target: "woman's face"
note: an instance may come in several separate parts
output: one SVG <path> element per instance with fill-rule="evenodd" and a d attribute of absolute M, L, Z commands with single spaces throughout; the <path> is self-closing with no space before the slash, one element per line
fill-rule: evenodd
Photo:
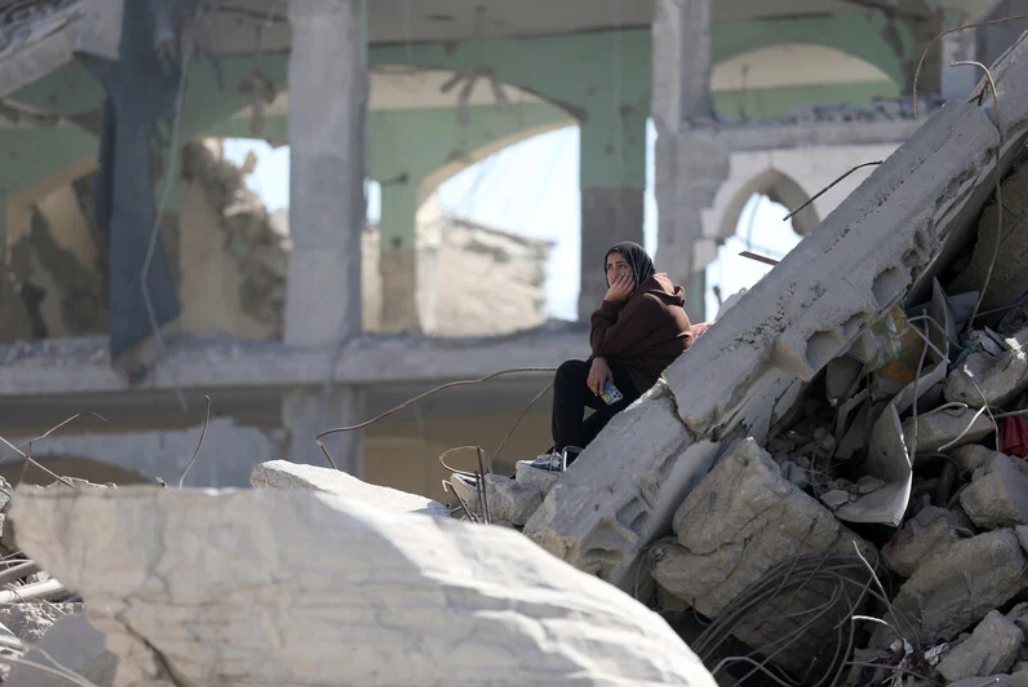
<path fill-rule="evenodd" d="M 608 286 L 614 283 L 616 279 L 624 275 L 633 276 L 631 267 L 625 257 L 621 253 L 613 252 L 607 256 L 606 263 L 606 277 Z"/>

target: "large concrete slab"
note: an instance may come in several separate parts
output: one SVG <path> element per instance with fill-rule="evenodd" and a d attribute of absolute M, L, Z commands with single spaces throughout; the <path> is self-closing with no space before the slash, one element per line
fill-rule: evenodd
<path fill-rule="evenodd" d="M 784 478 L 770 455 L 750 438 L 738 442 L 681 505 L 673 518 L 677 542 L 657 546 L 653 576 L 661 587 L 708 617 L 719 618 L 727 607 L 758 582 L 773 567 L 804 555 L 853 556 L 857 544 L 864 556 L 875 556 L 869 544 L 847 529 L 825 507 Z M 734 635 L 752 647 L 765 647 L 795 633 L 794 641 L 776 651 L 773 660 L 788 669 L 801 671 L 818 658 L 829 663 L 836 636 L 832 628 L 852 612 L 844 603 L 815 622 L 801 612 L 806 608 L 830 604 L 835 585 L 812 581 L 801 591 L 782 592 L 774 601 L 775 609 L 764 608 L 736 628 Z"/>
<path fill-rule="evenodd" d="M 198 336 L 169 338 L 166 354 L 145 379 L 131 387 L 112 371 L 104 337 L 86 337 L 0 346 L 0 397 L 24 397 L 30 395 L 58 395 L 155 390 L 172 392 L 177 388 L 216 392 L 221 389 L 320 386 L 329 370 L 335 384 L 368 385 L 408 382 L 428 382 L 475 378 L 497 371 L 498 360 L 506 367 L 555 367 L 566 359 L 583 358 L 589 354 L 587 329 L 572 326 L 555 331 L 545 329 L 501 337 L 441 339 L 366 334 L 347 343 L 341 350 L 336 347 L 310 348 L 291 346 L 278 341 L 247 342 L 216 336 Z"/>
<path fill-rule="evenodd" d="M 902 585 L 885 618 L 892 628 L 880 626 L 875 630 L 872 640 L 873 646 L 884 647 L 895 641 L 897 631 L 906 639 L 928 644 L 937 639 L 950 640 L 994 609 L 1000 607 L 1028 586 L 1024 552 L 1013 529 L 1001 529 L 959 541 L 937 551 L 923 562 L 907 582 Z"/>
<path fill-rule="evenodd" d="M 333 494 L 349 500 L 397 512 L 414 513 L 440 517 L 449 517 L 450 513 L 446 506 L 430 499 L 391 488 L 370 484 L 341 471 L 304 464 L 293 463 L 285 460 L 275 460 L 259 464 L 253 471 L 250 480 L 255 489 L 272 489 L 290 491 L 312 491 Z"/>
<path fill-rule="evenodd" d="M 990 111 L 973 103 L 949 102 L 881 166 L 808 237 L 665 372 L 686 430 L 684 440 L 655 446 L 647 423 L 612 422 L 575 463 L 593 474 L 588 483 L 596 495 L 588 509 L 576 490 L 555 488 L 544 503 L 546 522 L 528 522 L 534 538 L 560 544 L 547 548 L 624 585 L 630 578 L 625 572 L 652 540 L 654 525 L 650 503 L 682 502 L 690 483 L 662 482 L 627 524 L 611 517 L 634 502 L 630 487 L 637 474 L 618 466 L 626 462 L 624 446 L 637 446 L 633 462 L 655 465 L 687 460 L 690 448 L 704 441 L 749 436 L 763 442 L 772 424 L 791 408 L 801 389 L 832 359 L 847 350 L 859 335 L 891 307 L 907 298 L 924 298 L 938 269 L 961 247 L 977 213 L 993 191 L 995 177 L 1007 171 L 1028 135 L 1028 41 L 1020 40 L 992 70 L 1001 91 L 1002 147 Z M 571 473 L 564 478 L 585 484 Z"/>
<path fill-rule="evenodd" d="M 664 620 L 632 598 L 546 554 L 517 532 L 453 520 L 390 512 L 323 493 L 268 491 L 193 491 L 136 487 L 104 491 L 18 491 L 13 513 L 23 550 L 84 595 L 92 625 L 107 634 L 107 647 L 120 658 L 115 687 L 141 680 L 167 680 L 170 669 L 177 684 L 288 685 L 524 685 L 547 684 L 716 687 L 712 676 Z"/>

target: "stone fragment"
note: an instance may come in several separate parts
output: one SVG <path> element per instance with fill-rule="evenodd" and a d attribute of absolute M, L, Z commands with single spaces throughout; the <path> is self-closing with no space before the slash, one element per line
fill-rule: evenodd
<path fill-rule="evenodd" d="M 504 522 L 517 527 L 523 527 L 529 518 L 542 503 L 546 493 L 528 478 L 524 481 L 494 474 L 485 475 L 486 496 L 491 523 Z M 458 492 L 474 515 L 481 515 L 481 507 L 477 493 L 471 490 L 462 489 Z M 457 481 L 450 480 L 455 489 L 459 489 L 461 484 Z M 559 473 L 549 473 L 556 477 Z M 532 470 L 536 472 L 545 472 L 541 470 Z"/>
<path fill-rule="evenodd" d="M 995 356 L 985 352 L 973 353 L 947 377 L 944 389 L 946 400 L 965 404 L 980 409 L 986 402 L 993 406 L 1002 405 L 1015 398 L 1028 387 L 1028 352 L 1020 346 Z M 1027 332 L 1018 332 L 1018 336 L 1026 336 Z"/>
<path fill-rule="evenodd" d="M 1024 347 L 1028 342 L 1028 328 L 1017 333 L 1008 343 L 1013 342 L 1014 347 L 997 355 L 984 351 L 972 352 L 947 378 L 944 388 L 946 401 L 964 403 L 975 408 L 981 408 L 986 402 L 991 406 L 1004 405 L 1022 392 L 1028 385 L 1028 351 Z"/>
<path fill-rule="evenodd" d="M 925 558 L 939 552 L 960 540 L 951 515 L 947 509 L 931 506 L 918 512 L 916 516 L 908 520 L 892 540 L 882 548 L 882 557 L 885 565 L 903 577 L 910 577 Z"/>
<path fill-rule="evenodd" d="M 784 479 L 768 454 L 751 438 L 738 441 L 678 509 L 673 522 L 678 543 L 666 546 L 657 554 L 653 575 L 659 585 L 705 615 L 714 618 L 774 566 L 804 554 L 853 555 L 855 541 L 867 556 L 868 547 L 859 537 L 842 526 L 825 507 Z M 781 609 L 782 621 L 745 625 L 735 632 L 738 638 L 754 647 L 767 644 L 796 629 L 787 618 L 802 609 L 786 607 Z M 786 650 L 777 653 L 775 660 L 790 668 L 810 662 L 806 652 L 818 653 L 826 638 L 810 631 Z M 812 583 L 809 598 L 791 601 L 794 605 L 826 603 L 831 592 L 820 595 L 823 590 Z"/>
<path fill-rule="evenodd" d="M 90 624 L 84 614 L 62 616 L 37 645 L 28 652 L 25 658 L 44 665 L 49 665 L 48 655 L 61 665 L 99 687 L 109 687 L 113 682 L 118 660 L 116 656 L 105 648 L 105 635 Z M 23 665 L 16 665 L 8 678 L 4 680 L 4 687 L 67 687 L 68 682 L 52 675 Z"/>
<path fill-rule="evenodd" d="M 970 638 L 960 644 L 942 659 L 937 669 L 950 683 L 972 676 L 989 676 L 1007 671 L 1013 665 L 1024 637 L 1023 631 L 998 611 L 994 610 L 987 614 L 975 629 Z"/>
<path fill-rule="evenodd" d="M 275 489 L 293 491 L 314 491 L 334 494 L 356 501 L 399 512 L 416 513 L 440 517 L 449 517 L 449 511 L 444 505 L 430 499 L 398 490 L 367 483 L 341 471 L 304 464 L 293 463 L 285 460 L 276 460 L 258 464 L 251 476 L 251 485 L 257 489 Z"/>
<path fill-rule="evenodd" d="M 544 493 L 548 492 L 559 479 L 560 473 L 528 467 L 519 462 L 516 466 L 515 478 L 518 483 L 538 489 Z"/>
<path fill-rule="evenodd" d="M 961 540 L 925 558 L 911 577 L 901 587 L 892 605 L 895 611 L 887 614 L 886 620 L 905 636 L 917 634 L 924 643 L 939 638 L 950 640 L 966 628 L 985 617 L 988 612 L 1003 605 L 1028 585 L 1025 575 L 1026 563 L 1018 538 L 1013 529 L 1002 529 Z M 896 639 L 891 629 L 882 627 L 875 630 L 872 646 L 887 646 Z"/>
<path fill-rule="evenodd" d="M 960 504 L 975 525 L 983 529 L 991 529 L 1028 524 L 1028 464 L 1021 460 L 996 452 L 990 461 L 975 471 L 972 483 L 960 493 Z"/>
<path fill-rule="evenodd" d="M 33 643 L 43 638 L 57 621 L 65 615 L 82 613 L 84 606 L 80 603 L 62 603 L 58 604 L 50 603 L 27 602 L 0 606 L 0 622 L 24 642 Z"/>
<path fill-rule="evenodd" d="M 841 489 L 834 489 L 821 495 L 820 500 L 826 506 L 833 511 L 850 502 L 851 498 L 849 492 Z"/>
<path fill-rule="evenodd" d="M 967 474 L 972 474 L 974 471 L 988 463 L 997 452 L 979 444 L 969 444 L 952 449 L 949 454 L 956 462 L 961 472 Z"/>
<path fill-rule="evenodd" d="M 119 658 L 115 687 L 174 676 L 174 684 L 255 686 L 276 685 L 428 685 L 631 684 L 715 687 L 715 681 L 693 653 L 660 617 L 632 598 L 550 556 L 515 531 L 392 511 L 328 493 L 268 490 L 187 490 L 126 487 L 106 492 L 17 492 L 11 514 L 27 554 L 89 599 L 90 623 L 106 634 L 106 647 Z"/>
<path fill-rule="evenodd" d="M 993 433 L 994 426 L 988 415 L 971 408 L 944 407 L 918 416 L 916 450 L 918 454 L 938 451 L 947 445 L 958 446 L 975 443 Z M 914 417 L 903 422 L 902 431 L 909 450 L 912 445 L 914 426 Z"/>

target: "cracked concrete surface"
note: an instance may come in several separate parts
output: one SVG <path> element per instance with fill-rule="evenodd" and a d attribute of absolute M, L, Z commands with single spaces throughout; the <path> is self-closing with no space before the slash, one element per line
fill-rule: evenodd
<path fill-rule="evenodd" d="M 661 587 L 709 618 L 718 618 L 725 608 L 760 580 L 773 566 L 807 554 L 852 556 L 855 543 L 866 557 L 874 558 L 872 547 L 842 525 L 833 514 L 782 476 L 772 457 L 751 439 L 740 440 L 696 488 L 674 515 L 674 527 L 677 541 L 655 547 L 653 577 Z M 813 581 L 800 593 L 785 593 L 738 628 L 734 635 L 754 647 L 773 645 L 776 640 L 798 631 L 803 635 L 775 655 L 774 660 L 788 669 L 799 672 L 810 666 L 812 661 L 831 650 L 832 629 L 850 609 L 841 607 L 802 633 L 801 629 L 807 618 L 796 612 L 828 603 L 833 592 L 831 585 Z"/>
<path fill-rule="evenodd" d="M 87 599 L 89 622 L 107 634 L 108 648 L 121 658 L 114 686 L 172 677 L 177 684 L 290 685 L 365 684 L 444 685 L 682 685 L 715 687 L 716 683 L 697 658 L 663 620 L 630 597 L 542 552 L 518 533 L 445 519 L 390 512 L 322 493 L 265 491 L 184 491 L 133 486 L 112 491 L 18 490 L 12 511 L 22 548 Z"/>

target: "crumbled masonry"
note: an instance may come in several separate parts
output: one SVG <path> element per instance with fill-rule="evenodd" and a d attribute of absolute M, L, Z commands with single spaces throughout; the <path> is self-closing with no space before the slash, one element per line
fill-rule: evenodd
<path fill-rule="evenodd" d="M 528 684 L 846 687 L 1028 687 L 1028 364 L 1028 193 L 1028 34 L 989 69 L 997 84 L 999 128 L 991 99 L 947 102 L 754 288 L 737 298 L 650 391 L 613 420 L 566 471 L 486 475 L 479 492 L 460 479 L 460 507 L 369 484 L 332 470 L 276 459 L 254 469 L 251 491 L 55 484 L 44 488 L 0 486 L 4 562 L 0 582 L 0 657 L 32 657 L 65 634 L 61 660 L 104 687 L 224 685 L 524 685 Z M 813 110 L 792 112 L 791 121 L 908 117 L 906 104 L 882 103 L 866 110 Z M 33 325 L 18 308 L 6 316 L 14 328 Z M 32 684 L 29 674 L 11 670 L 10 684 Z M 995 202 L 997 181 L 1008 203 Z"/>

